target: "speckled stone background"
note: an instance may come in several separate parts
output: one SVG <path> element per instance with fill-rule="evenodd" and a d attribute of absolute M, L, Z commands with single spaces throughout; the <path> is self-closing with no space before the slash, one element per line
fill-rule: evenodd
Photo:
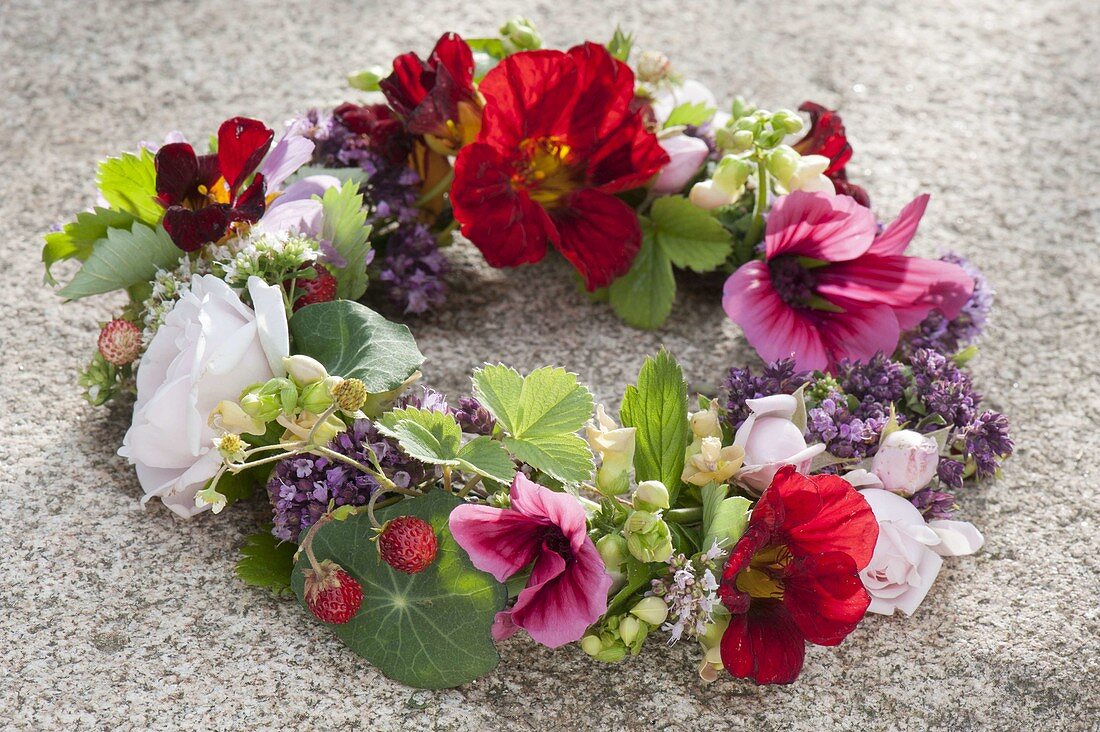
<path fill-rule="evenodd" d="M 2 435 L 0 451 L 0 726 L 16 729 L 634 729 L 875 730 L 1096 729 L 1099 703 L 1097 531 L 1100 275 L 1097 132 L 1100 6 L 1088 0 L 779 3 L 762 0 L 614 2 L 344 2 L 4 0 L 0 4 L 0 270 Z M 344 100 L 343 74 L 413 48 L 425 53 L 443 29 L 477 36 L 515 13 L 529 14 L 554 44 L 608 37 L 617 21 L 639 31 L 639 47 L 667 50 L 681 70 L 710 84 L 722 98 L 739 92 L 771 108 L 813 99 L 842 108 L 856 151 L 852 172 L 886 216 L 923 190 L 934 197 L 915 249 L 929 255 L 951 247 L 984 266 L 998 290 L 997 315 L 974 371 L 989 403 L 1013 417 L 1019 452 L 1000 483 L 962 496 L 963 515 L 985 529 L 988 544 L 978 556 L 952 560 L 914 618 L 870 618 L 839 649 L 810 648 L 802 677 L 791 687 L 762 689 L 732 680 L 705 686 L 695 677 L 696 649 L 686 643 L 615 666 L 597 665 L 574 648 L 550 652 L 520 638 L 503 645 L 501 667 L 479 682 L 450 691 L 416 692 L 386 680 L 293 605 L 240 585 L 231 574 L 237 547 L 265 510 L 261 502 L 184 523 L 158 505 L 142 509 L 136 479 L 114 451 L 129 421 L 125 410 L 95 411 L 83 404 L 73 384 L 100 321 L 119 303 L 109 298 L 68 307 L 40 286 L 40 231 L 92 202 L 95 161 L 176 128 L 198 140 L 231 114 L 250 114 L 277 123 L 299 109 Z M 614 400 L 648 354 L 664 343 L 679 355 L 696 384 L 715 383 L 730 364 L 750 357 L 736 329 L 722 320 L 714 281 L 684 281 L 675 317 L 657 334 L 626 331 L 606 310 L 578 299 L 560 262 L 518 272 L 489 271 L 466 251 L 453 275 L 453 311 L 414 323 L 434 383 L 455 391 L 482 360 L 503 360 L 525 369 L 553 361 L 578 371 L 602 398 Z"/>

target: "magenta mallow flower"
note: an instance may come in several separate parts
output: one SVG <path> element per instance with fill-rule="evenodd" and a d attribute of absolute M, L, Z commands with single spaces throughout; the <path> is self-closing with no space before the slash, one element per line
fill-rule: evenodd
<path fill-rule="evenodd" d="M 522 628 L 537 642 L 553 648 L 575 641 L 607 610 L 607 596 L 612 580 L 594 544 L 587 534 L 585 512 L 579 502 L 568 494 L 555 492 L 534 483 L 518 473 L 511 486 L 509 510 L 468 503 L 453 509 L 449 521 L 450 530 L 456 541 L 469 555 L 473 564 L 502 582 L 530 567 L 530 577 L 511 610 L 499 613 L 493 631 L 498 640 Z"/>
<path fill-rule="evenodd" d="M 873 214 L 849 196 L 797 191 L 777 199 L 768 216 L 764 241 L 764 259 L 748 262 L 731 275 L 724 285 L 723 306 L 729 317 L 742 328 L 747 339 L 766 362 L 793 356 L 799 370 L 832 370 L 840 360 L 866 361 L 877 353 L 894 353 L 901 331 L 915 327 L 934 309 L 954 319 L 973 292 L 974 280 L 956 263 L 906 256 L 904 252 L 914 235 L 930 197 L 921 195 L 905 207 L 895 221 L 880 232 Z"/>

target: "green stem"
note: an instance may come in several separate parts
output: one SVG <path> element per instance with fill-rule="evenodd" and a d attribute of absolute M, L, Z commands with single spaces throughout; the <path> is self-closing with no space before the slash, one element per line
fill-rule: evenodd
<path fill-rule="evenodd" d="M 453 242 L 452 233 L 457 229 L 459 225 L 457 220 L 452 220 L 436 237 L 437 245 L 439 248 L 450 246 Z"/>
<path fill-rule="evenodd" d="M 306 442 L 309 444 L 313 444 L 315 435 L 320 426 L 325 422 L 334 414 L 338 406 L 334 403 L 323 414 L 319 416 L 317 420 L 309 432 Z"/>
<path fill-rule="evenodd" d="M 745 236 L 746 242 L 750 247 L 756 244 L 763 232 L 764 224 L 764 211 L 767 205 L 768 183 L 766 164 L 762 158 L 757 160 L 758 174 L 757 194 L 754 209 L 752 222 Z"/>
<path fill-rule="evenodd" d="M 416 201 L 414 205 L 419 208 L 430 202 L 447 190 L 450 186 L 453 180 L 454 174 L 453 168 L 430 189 L 419 197 Z"/>
<path fill-rule="evenodd" d="M 701 506 L 698 507 L 680 508 L 665 511 L 662 515 L 665 521 L 672 523 L 688 524 L 701 521 L 703 517 L 703 510 Z"/>
<path fill-rule="evenodd" d="M 476 475 L 472 480 L 468 481 L 458 493 L 456 497 L 465 498 L 473 488 L 481 482 L 483 476 Z"/>
<path fill-rule="evenodd" d="M 401 488 L 395 484 L 385 475 L 347 456 L 322 446 L 313 446 L 309 451 L 350 465 L 374 477 L 383 487 L 387 491 L 413 497 L 420 496 L 419 492 Z"/>

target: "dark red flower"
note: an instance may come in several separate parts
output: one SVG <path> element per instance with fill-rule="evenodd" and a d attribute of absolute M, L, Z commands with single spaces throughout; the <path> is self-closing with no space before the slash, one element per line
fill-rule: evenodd
<path fill-rule="evenodd" d="M 799 676 L 803 663 L 806 642 L 822 645 L 837 645 L 856 627 L 871 602 L 858 574 L 870 561 L 878 537 L 878 525 L 866 500 L 844 479 L 831 475 L 804 476 L 788 465 L 779 470 L 753 510 L 748 527 L 728 558 L 717 594 L 733 616 L 720 644 L 723 664 L 733 677 L 753 679 L 757 684 L 790 683 Z"/>
<path fill-rule="evenodd" d="M 803 155 L 817 154 L 827 157 L 831 162 L 824 174 L 833 181 L 836 193 L 852 196 L 861 206 L 870 207 L 869 196 L 863 188 L 848 181 L 846 171 L 846 166 L 852 155 L 852 148 L 847 140 L 844 125 L 838 113 L 814 102 L 806 101 L 798 108 L 802 111 L 809 112 L 811 119 L 811 129 L 801 140 L 793 145 L 794 149 Z"/>
<path fill-rule="evenodd" d="M 406 161 L 412 151 L 412 140 L 401 121 L 390 107 L 384 104 L 357 105 L 350 103 L 344 103 L 335 108 L 333 115 L 353 134 L 363 135 L 366 139 L 368 148 L 391 164 L 397 165 Z"/>
<path fill-rule="evenodd" d="M 613 195 L 646 184 L 669 160 L 638 111 L 631 111 L 635 80 L 629 67 L 613 58 L 602 45 L 588 43 L 564 52 L 545 50 L 517 53 L 504 60 L 487 75 L 479 88 L 487 101 L 479 140 L 463 148 L 456 161 L 450 200 L 464 235 L 477 245 L 491 266 L 506 267 L 541 261 L 551 243 L 578 269 L 590 291 L 605 286 L 628 270 L 642 242 L 639 221 L 633 209 Z"/>
<path fill-rule="evenodd" d="M 206 243 L 219 241 L 236 221 L 256 222 L 266 209 L 266 188 L 262 174 L 256 174 L 248 186 L 244 185 L 259 166 L 267 152 L 273 137 L 273 131 L 257 120 L 237 117 L 223 122 L 219 129 L 217 154 L 197 156 L 189 143 L 171 143 L 160 148 L 155 157 L 157 199 L 166 209 L 162 224 L 175 244 L 185 252 L 195 251 Z"/>
<path fill-rule="evenodd" d="M 480 125 L 481 100 L 473 81 L 475 65 L 471 49 L 461 37 L 450 32 L 439 39 L 427 61 L 422 60 L 416 53 L 407 53 L 395 58 L 392 73 L 378 84 L 392 107 L 405 122 L 409 133 L 424 136 L 429 145 L 443 154 L 452 154 L 477 136 Z"/>

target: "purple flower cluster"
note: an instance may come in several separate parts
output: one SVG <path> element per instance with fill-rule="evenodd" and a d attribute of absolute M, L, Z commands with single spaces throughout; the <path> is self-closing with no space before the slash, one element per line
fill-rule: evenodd
<path fill-rule="evenodd" d="M 421 314 L 444 304 L 446 297 L 444 278 L 448 270 L 448 262 L 439 250 L 435 237 L 421 221 L 421 212 L 415 204 L 419 194 L 419 176 L 405 164 L 393 164 L 385 157 L 369 149 L 366 137 L 352 132 L 334 115 L 312 110 L 291 124 L 293 129 L 315 142 L 313 164 L 328 167 L 360 167 L 367 175 L 367 181 L 362 186 L 374 243 L 380 254 L 373 261 L 374 274 L 386 297 L 406 314 Z"/>
<path fill-rule="evenodd" d="M 475 435 L 491 435 L 497 423 L 489 411 L 474 397 L 465 396 L 458 399 L 458 408 L 452 412 L 464 433 Z"/>
<path fill-rule="evenodd" d="M 987 410 L 978 415 L 972 422 L 959 431 L 958 435 L 964 443 L 967 456 L 974 461 L 975 473 L 979 480 L 995 476 L 999 461 L 1011 455 L 1014 446 L 1009 434 L 1009 420 L 1002 414 Z"/>
<path fill-rule="evenodd" d="M 927 488 L 913 495 L 910 500 L 913 504 L 924 516 L 926 520 L 941 519 L 951 519 L 955 508 L 955 499 L 952 494 L 930 488 Z"/>
<path fill-rule="evenodd" d="M 795 372 L 794 358 L 788 358 L 766 365 L 761 375 L 756 376 L 747 368 L 731 368 L 723 385 L 723 390 L 727 397 L 727 410 L 726 417 L 732 429 L 736 430 L 749 415 L 749 408 L 745 405 L 746 400 L 778 394 L 791 394 L 808 381 L 810 375 L 805 372 Z"/>
<path fill-rule="evenodd" d="M 913 353 L 910 361 L 914 393 L 928 415 L 938 415 L 947 426 L 964 427 L 976 417 L 982 396 L 973 389 L 972 380 L 955 362 L 941 353 L 927 349 L 919 349 Z M 930 430 L 936 429 L 936 425 L 931 425 Z"/>
<path fill-rule="evenodd" d="M 836 457 L 860 460 L 873 454 L 877 446 L 881 432 L 888 421 L 889 406 L 884 413 L 879 407 L 874 414 L 864 408 L 873 406 L 872 402 L 860 403 L 853 409 L 849 399 L 842 393 L 834 391 L 807 412 L 807 429 L 808 437 L 825 444 L 828 452 Z"/>
<path fill-rule="evenodd" d="M 303 454 L 278 461 L 266 487 L 274 510 L 274 526 L 272 532 L 280 540 L 295 541 L 327 511 L 330 501 L 336 507 L 347 505 L 364 506 L 379 486 L 373 477 L 351 465 L 322 456 Z M 370 452 L 377 459 L 384 473 L 401 488 L 424 481 L 426 474 L 424 466 L 403 454 L 394 441 L 379 434 L 369 420 L 356 420 L 347 431 L 337 436 L 327 447 L 368 466 L 371 462 Z"/>
<path fill-rule="evenodd" d="M 954 354 L 974 342 L 980 335 L 988 320 L 993 300 L 994 291 L 980 270 L 963 257 L 952 253 L 942 255 L 941 260 L 959 265 L 975 282 L 973 293 L 957 317 L 949 320 L 940 311 L 932 311 L 915 329 L 903 334 L 899 347 L 902 354 L 908 356 L 919 349 L 930 349 L 947 354 Z"/>

